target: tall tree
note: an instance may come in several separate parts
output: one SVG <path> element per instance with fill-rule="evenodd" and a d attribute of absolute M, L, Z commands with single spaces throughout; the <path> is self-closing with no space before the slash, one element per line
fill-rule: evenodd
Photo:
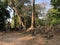
<path fill-rule="evenodd" d="M 21 23 L 24 28 L 25 28 L 25 26 L 21 18 L 22 10 L 24 6 L 25 1 L 26 3 L 30 0 L 18 0 L 16 4 L 16 0 L 11 0 L 11 4 L 13 5 L 11 5 L 14 10 L 16 14 L 17 15 L 18 15 L 20 25 Z"/>
<path fill-rule="evenodd" d="M 34 28 L 35 28 L 35 0 L 32 0 L 32 16 L 31 27 Z"/>
<path fill-rule="evenodd" d="M 32 13 L 31 22 L 31 26 L 27 31 L 27 32 L 30 31 L 30 30 L 35 28 L 35 0 L 32 0 Z"/>

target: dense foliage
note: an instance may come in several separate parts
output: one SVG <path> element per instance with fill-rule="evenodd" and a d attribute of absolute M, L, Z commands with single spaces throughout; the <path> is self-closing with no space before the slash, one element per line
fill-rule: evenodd
<path fill-rule="evenodd" d="M 48 19 L 49 25 L 56 25 L 60 24 L 60 0 L 51 0 L 51 5 L 53 5 L 53 8 L 48 11 Z"/>
<path fill-rule="evenodd" d="M 51 0 L 51 5 L 53 5 L 56 10 L 59 6 L 60 8 L 60 0 Z"/>
<path fill-rule="evenodd" d="M 10 16 L 9 11 L 4 8 L 4 7 L 0 5 L 0 29 L 4 29 L 5 28 L 5 24 L 7 19 L 11 17 Z"/>

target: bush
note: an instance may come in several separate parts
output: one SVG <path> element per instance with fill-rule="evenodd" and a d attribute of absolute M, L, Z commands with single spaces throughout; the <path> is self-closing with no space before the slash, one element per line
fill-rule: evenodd
<path fill-rule="evenodd" d="M 37 26 L 39 25 L 43 26 L 44 24 L 44 20 L 42 19 L 38 19 L 38 17 L 35 21 L 37 22 L 35 22 Z"/>

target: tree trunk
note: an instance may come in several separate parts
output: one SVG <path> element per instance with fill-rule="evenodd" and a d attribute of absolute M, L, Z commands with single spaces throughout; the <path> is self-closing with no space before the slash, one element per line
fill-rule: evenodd
<path fill-rule="evenodd" d="M 27 32 L 34 29 L 35 27 L 35 0 L 32 0 L 32 15 L 31 22 L 31 26 L 27 31 Z"/>
<path fill-rule="evenodd" d="M 32 15 L 31 26 L 33 28 L 35 28 L 35 0 L 31 0 L 33 1 L 32 6 L 33 4 L 32 9 Z"/>
<path fill-rule="evenodd" d="M 25 26 L 20 16 L 19 12 L 16 8 L 14 2 L 14 0 L 11 0 L 12 4 L 12 8 L 13 8 L 15 14 L 18 16 L 19 24 L 21 24 L 25 30 Z M 14 22 L 15 23 L 16 23 L 15 19 Z M 15 26 L 16 28 L 16 25 Z"/>
<path fill-rule="evenodd" d="M 18 10 L 15 8 L 14 7 L 16 15 L 18 16 L 19 24 L 23 26 L 24 29 L 26 29 L 24 24 L 22 20 Z"/>

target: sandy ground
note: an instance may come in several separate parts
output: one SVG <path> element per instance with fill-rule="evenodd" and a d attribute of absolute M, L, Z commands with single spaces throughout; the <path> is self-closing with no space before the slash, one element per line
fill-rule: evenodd
<path fill-rule="evenodd" d="M 60 45 L 60 36 L 55 36 L 51 39 L 48 39 L 44 38 L 39 34 L 35 36 L 33 36 L 30 34 L 24 34 L 16 32 L 12 32 L 14 33 L 8 33 L 4 34 L 6 33 L 0 35 L 0 45 Z"/>

